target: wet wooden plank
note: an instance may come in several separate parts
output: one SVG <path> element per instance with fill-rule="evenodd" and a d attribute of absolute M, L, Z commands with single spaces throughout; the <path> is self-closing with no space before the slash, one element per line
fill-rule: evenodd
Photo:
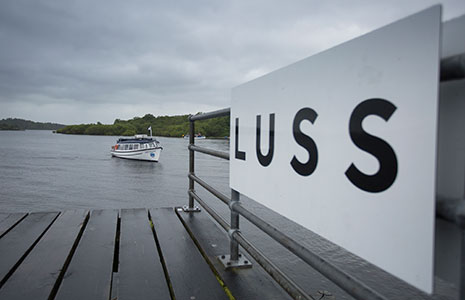
<path fill-rule="evenodd" d="M 38 243 L 0 290 L 0 299 L 18 300 L 23 299 L 33 299 L 38 300 L 42 299 L 46 300 L 50 296 L 61 270 L 64 266 L 66 260 L 69 255 L 81 229 L 87 215 L 86 211 L 81 210 L 77 211 L 66 211 L 60 215 Z"/>
<path fill-rule="evenodd" d="M 24 213 L 13 213 L 9 214 L 4 213 L 0 214 L 0 238 L 4 236 L 4 235 L 10 228 L 16 224 L 23 218 L 28 214 Z"/>
<path fill-rule="evenodd" d="M 253 264 L 253 268 L 243 269 L 233 269 L 226 272 L 216 256 L 230 254 L 229 243 L 229 239 L 225 231 L 216 226 L 205 212 L 195 213 L 191 218 L 187 213 L 179 212 L 179 214 L 195 238 L 199 243 L 213 265 L 218 272 L 228 288 L 236 299 L 246 300 L 263 299 L 277 300 L 284 299 L 292 299 L 263 269 L 260 265 L 256 262 L 246 253 L 242 252 Z"/>
<path fill-rule="evenodd" d="M 89 220 L 79 243 L 64 276 L 63 282 L 59 288 L 55 299 L 59 300 L 62 299 L 70 300 L 75 299 L 84 299 L 88 300 L 99 299 L 109 299 L 110 295 L 116 231 L 118 212 L 111 210 L 96 210 L 91 212 Z"/>
<path fill-rule="evenodd" d="M 228 299 L 228 297 L 216 278 L 209 266 L 204 259 L 172 208 L 164 209 L 151 209 L 150 212 L 162 253 L 166 266 L 176 299 Z"/>
<path fill-rule="evenodd" d="M 59 213 L 31 213 L 23 221 L 13 228 L 10 232 L 0 239 L 0 287 L 4 284 L 7 278 L 21 260 L 28 252 L 56 217 Z"/>
<path fill-rule="evenodd" d="M 148 211 L 145 209 L 126 209 L 121 211 L 121 224 L 118 279 L 117 300 L 148 299 L 171 299 L 167 283 L 162 266 L 153 234 L 148 217 Z"/>

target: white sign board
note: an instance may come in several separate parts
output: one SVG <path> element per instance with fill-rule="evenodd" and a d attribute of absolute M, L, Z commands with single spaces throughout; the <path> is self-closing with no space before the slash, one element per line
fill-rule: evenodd
<path fill-rule="evenodd" d="M 261 203 L 426 292 L 432 292 L 433 266 L 433 231 L 435 211 L 436 135 L 437 130 L 438 80 L 441 7 L 436 6 L 358 38 L 237 87 L 232 90 L 231 122 L 230 187 Z"/>

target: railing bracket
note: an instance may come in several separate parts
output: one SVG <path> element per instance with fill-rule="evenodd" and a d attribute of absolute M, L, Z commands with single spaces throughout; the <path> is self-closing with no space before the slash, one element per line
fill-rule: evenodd
<path fill-rule="evenodd" d="M 238 260 L 230 260 L 230 255 L 223 255 L 217 256 L 218 259 L 226 270 L 232 268 L 251 268 L 252 264 L 250 260 L 242 254 L 239 254 Z"/>

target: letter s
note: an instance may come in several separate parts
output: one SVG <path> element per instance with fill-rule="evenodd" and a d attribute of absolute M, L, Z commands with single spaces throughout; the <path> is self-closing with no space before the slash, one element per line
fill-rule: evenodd
<path fill-rule="evenodd" d="M 374 98 L 363 101 L 353 110 L 349 123 L 349 130 L 350 136 L 354 144 L 359 148 L 375 156 L 379 162 L 380 166 L 378 172 L 373 175 L 367 175 L 363 173 L 352 163 L 345 173 L 348 179 L 357 187 L 365 191 L 375 193 L 381 192 L 389 188 L 394 182 L 397 176 L 398 166 L 396 155 L 391 146 L 383 140 L 364 131 L 362 127 L 362 122 L 364 118 L 370 115 L 376 115 L 388 121 L 397 108 L 390 102 L 383 99 Z"/>
<path fill-rule="evenodd" d="M 306 135 L 301 132 L 300 127 L 300 123 L 304 120 L 308 120 L 313 124 L 318 116 L 316 112 L 312 109 L 307 107 L 299 110 L 294 118 L 293 125 L 293 132 L 294 138 L 298 144 L 307 150 L 309 154 L 309 160 L 305 163 L 301 163 L 294 155 L 291 161 L 291 165 L 295 171 L 299 174 L 303 176 L 308 176 L 312 174 L 315 170 L 317 166 L 318 158 L 318 151 L 315 143 L 313 139 Z"/>

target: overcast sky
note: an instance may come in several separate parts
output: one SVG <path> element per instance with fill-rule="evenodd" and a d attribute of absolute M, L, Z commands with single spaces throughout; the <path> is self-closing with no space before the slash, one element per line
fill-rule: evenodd
<path fill-rule="evenodd" d="M 69 124 L 97 122 L 112 123 L 115 118 L 126 119 L 147 114 L 162 115 L 186 114 L 223 108 L 230 106 L 230 92 L 233 87 L 404 17 L 437 3 L 429 0 L 395 1 L 334 1 L 208 0 L 163 1 L 155 0 L 115 0 L 111 1 L 79 0 L 1 0 L 0 5 L 0 118 L 16 117 L 39 121 L 49 121 Z M 451 19 L 465 13 L 465 0 L 443 0 L 443 20 Z"/>

